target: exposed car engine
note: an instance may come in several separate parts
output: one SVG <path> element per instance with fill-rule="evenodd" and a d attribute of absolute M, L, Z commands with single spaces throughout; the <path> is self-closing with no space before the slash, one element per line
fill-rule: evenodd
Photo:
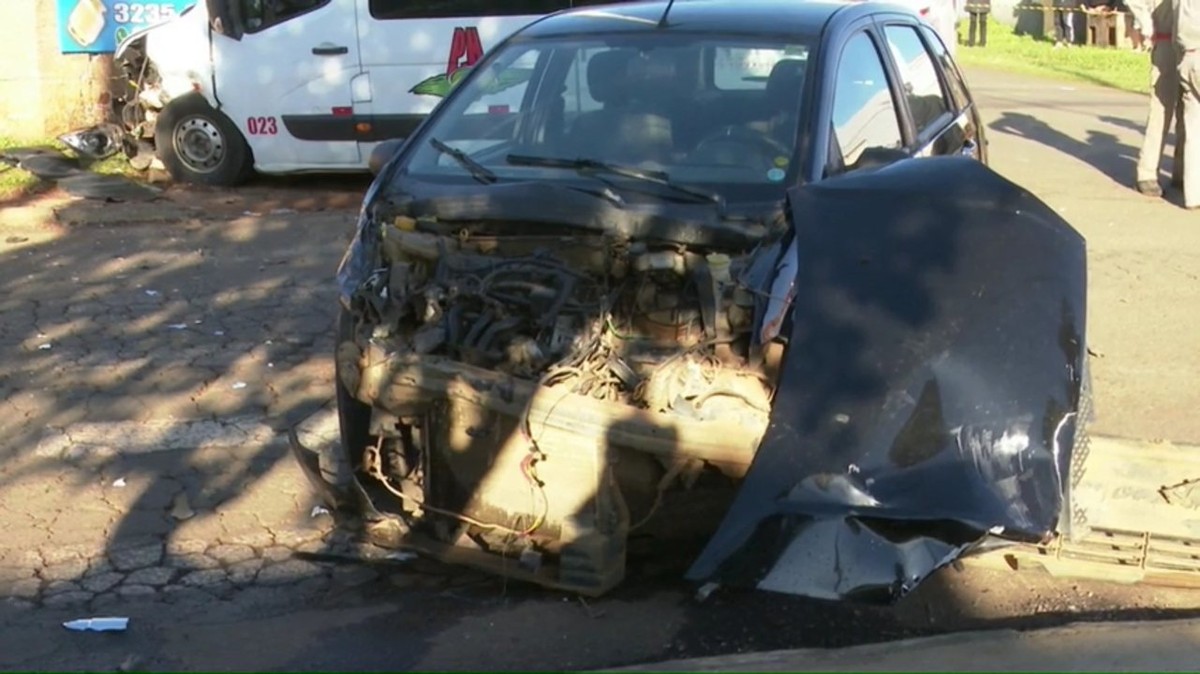
<path fill-rule="evenodd" d="M 374 401 L 372 433 L 378 440 L 356 467 L 403 504 L 404 532 L 436 522 L 432 537 L 450 544 L 464 534 L 480 548 L 527 560 L 549 553 L 564 559 L 590 535 L 604 542 L 578 554 L 587 570 L 559 583 L 584 591 L 620 580 L 626 533 L 648 522 L 663 504 L 665 491 L 705 479 L 727 491 L 746 471 L 768 420 L 780 348 L 750 349 L 755 297 L 736 281 L 747 259 L 718 252 L 694 251 L 680 244 L 623 240 L 609 235 L 490 234 L 465 227 L 448 235 L 401 214 L 382 228 L 382 266 L 360 286 L 352 307 L 369 348 L 344 350 L 338 358 L 356 359 L 363 378 L 348 383 L 360 399 Z"/>

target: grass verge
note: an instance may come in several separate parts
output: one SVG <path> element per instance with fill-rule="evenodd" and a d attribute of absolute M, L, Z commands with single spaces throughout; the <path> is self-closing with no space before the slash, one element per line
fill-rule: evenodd
<path fill-rule="evenodd" d="M 968 23 L 965 18 L 960 24 L 959 33 L 965 40 L 957 49 L 957 60 L 961 66 L 994 69 L 1017 73 L 1036 75 L 1067 81 L 1095 84 L 1141 94 L 1149 94 L 1149 55 L 1126 48 L 1101 48 L 1086 46 L 1075 46 L 1056 49 L 1052 41 L 1017 34 L 1011 27 L 990 19 L 988 26 L 988 43 L 986 47 L 969 47 L 965 45 Z"/>
<path fill-rule="evenodd" d="M 0 164 L 0 204 L 10 203 L 53 188 L 53 182 L 43 181 L 27 171 L 4 164 Z M 119 153 L 101 161 L 90 164 L 83 162 L 85 168 L 98 174 L 119 175 L 136 180 L 144 179 L 143 174 L 132 168 L 124 154 Z M 72 157 L 74 153 L 56 139 L 22 139 L 0 136 L 0 155 L 5 150 L 18 147 L 47 147 L 56 149 Z"/>

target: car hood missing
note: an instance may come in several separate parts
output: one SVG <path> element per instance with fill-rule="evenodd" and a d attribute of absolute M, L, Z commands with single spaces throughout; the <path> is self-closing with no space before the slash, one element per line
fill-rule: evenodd
<path fill-rule="evenodd" d="M 1069 485 L 1068 475 L 1085 370 L 1086 255 L 1084 239 L 1047 205 L 979 163 L 962 157 L 912 160 L 795 189 L 789 195 L 792 240 L 777 249 L 798 251 L 799 264 L 777 265 L 794 294 L 788 329 L 790 337 L 768 427 L 747 477 L 718 530 L 689 571 L 688 578 L 828 599 L 892 602 L 989 535 L 1030 542 L 1048 538 L 1059 523 Z"/>

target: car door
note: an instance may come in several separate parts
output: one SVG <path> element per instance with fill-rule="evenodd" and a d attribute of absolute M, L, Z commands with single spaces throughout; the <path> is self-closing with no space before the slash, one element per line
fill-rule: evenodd
<path fill-rule="evenodd" d="M 232 0 L 239 11 L 243 34 L 236 38 L 214 32 L 212 39 L 215 95 L 223 111 L 237 124 L 252 149 L 258 169 L 270 172 L 314 168 L 352 168 L 361 165 L 358 145 L 353 135 L 352 108 L 352 82 L 361 70 L 356 29 L 356 0 Z"/>
<path fill-rule="evenodd" d="M 970 111 L 966 110 L 961 100 L 952 95 L 943 71 L 941 58 L 930 49 L 931 42 L 941 46 L 941 41 L 931 34 L 932 41 L 924 38 L 921 33 L 930 29 L 913 23 L 893 21 L 883 23 L 881 31 L 888 45 L 896 78 L 904 92 L 903 101 L 910 132 L 915 140 L 913 154 L 920 157 L 962 154 L 979 158 L 979 147 L 967 130 L 972 127 Z"/>
<path fill-rule="evenodd" d="M 851 34 L 835 57 L 832 79 L 829 83 L 831 94 L 828 116 L 819 124 L 827 126 L 827 134 L 817 133 L 816 137 L 829 136 L 823 175 L 829 177 L 906 156 L 906 141 L 897 100 L 888 76 L 883 53 L 872 34 L 864 27 Z"/>

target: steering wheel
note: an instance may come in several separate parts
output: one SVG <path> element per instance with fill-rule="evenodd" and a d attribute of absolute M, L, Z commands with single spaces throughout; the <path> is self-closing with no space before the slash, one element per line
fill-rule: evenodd
<path fill-rule="evenodd" d="M 790 159 L 792 154 L 792 148 L 765 133 L 741 126 L 728 125 L 702 138 L 695 146 L 691 154 L 700 154 L 707 146 L 722 143 L 744 146 L 752 146 L 760 155 L 767 158 L 767 162 L 772 164 L 774 158 L 782 156 Z M 740 161 L 737 165 L 746 165 Z"/>

